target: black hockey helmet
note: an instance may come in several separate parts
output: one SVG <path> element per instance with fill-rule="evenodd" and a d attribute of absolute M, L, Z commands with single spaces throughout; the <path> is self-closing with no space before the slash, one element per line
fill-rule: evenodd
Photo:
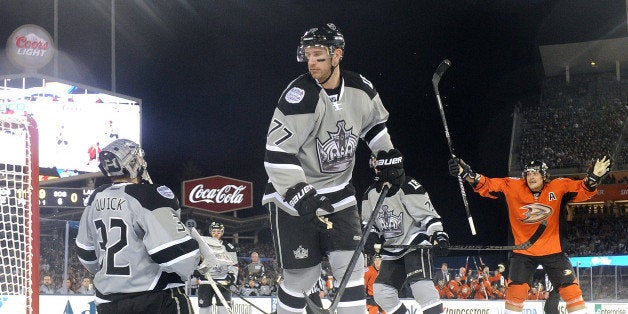
<path fill-rule="evenodd" d="M 224 234 L 224 225 L 222 223 L 216 222 L 211 222 L 209 229 L 210 233 L 214 230 L 217 230 L 221 232 L 221 234 Z"/>
<path fill-rule="evenodd" d="M 535 172 L 539 172 L 541 173 L 544 180 L 546 180 L 549 178 L 548 167 L 546 163 L 542 161 L 538 160 L 532 160 L 525 164 L 522 171 L 522 177 L 525 178 L 527 173 L 532 171 Z"/>
<path fill-rule="evenodd" d="M 297 62 L 307 62 L 307 58 L 305 55 L 305 48 L 315 46 L 328 48 L 330 56 L 333 56 L 335 48 L 341 48 L 344 53 L 345 45 L 344 36 L 333 23 L 327 23 L 326 25 L 311 28 L 302 35 L 299 46 L 297 50 Z"/>

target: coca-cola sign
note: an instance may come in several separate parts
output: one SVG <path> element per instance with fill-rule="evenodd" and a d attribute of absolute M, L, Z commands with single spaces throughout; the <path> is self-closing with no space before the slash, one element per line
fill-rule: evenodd
<path fill-rule="evenodd" d="M 35 70 L 43 67 L 51 61 L 55 52 L 55 47 L 49 33 L 41 27 L 36 25 L 28 24 L 19 27 L 13 32 L 7 41 L 6 52 L 9 59 L 18 66 L 28 70 Z"/>
<path fill-rule="evenodd" d="M 213 176 L 185 181 L 183 181 L 182 195 L 183 206 L 217 212 L 227 212 L 252 207 L 253 202 L 252 183 L 250 182 L 222 176 Z"/>

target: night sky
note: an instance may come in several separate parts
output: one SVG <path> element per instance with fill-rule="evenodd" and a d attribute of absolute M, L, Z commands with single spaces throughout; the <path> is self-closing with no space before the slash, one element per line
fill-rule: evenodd
<path fill-rule="evenodd" d="M 306 64 L 296 63 L 296 50 L 300 36 L 309 27 L 333 21 L 345 35 L 346 51 L 340 67 L 363 74 L 374 84 L 390 114 L 388 128 L 394 143 L 404 154 L 406 172 L 423 183 L 444 220 L 445 226 L 455 244 L 495 242 L 506 237 L 507 219 L 504 202 L 482 199 L 466 189 L 479 236 L 471 237 L 456 179 L 447 173 L 448 148 L 431 82 L 433 71 L 446 57 L 453 63 L 441 81 L 440 88 L 455 152 L 479 172 L 491 176 L 506 176 L 513 114 L 515 103 L 539 95 L 543 73 L 538 46 L 626 36 L 626 0 L 526 1 L 514 0 L 325 1 L 117 1 L 116 6 L 116 92 L 143 100 L 142 139 L 153 181 L 171 186 L 178 194 L 181 180 L 214 175 L 223 175 L 253 182 L 255 207 L 245 212 L 249 215 L 266 213 L 260 202 L 267 178 L 263 166 L 265 135 L 277 100 L 288 83 L 306 70 Z M 61 0 L 59 4 L 59 78 L 111 91 L 110 0 Z M 4 0 L 0 12 L 0 43 L 4 44 L 13 30 L 24 24 L 38 24 L 53 34 L 53 0 Z M 362 145 L 353 177 L 358 193 L 362 193 L 372 179 L 366 163 L 366 150 Z M 3 53 L 0 57 L 0 74 L 19 73 Z M 39 72 L 52 76 L 52 66 L 47 66 Z"/>

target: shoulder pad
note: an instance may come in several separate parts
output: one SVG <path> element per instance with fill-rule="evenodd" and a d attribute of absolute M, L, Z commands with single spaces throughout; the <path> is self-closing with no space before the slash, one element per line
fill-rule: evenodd
<path fill-rule="evenodd" d="M 401 187 L 401 188 L 406 195 L 413 194 L 427 194 L 427 191 L 423 185 L 421 184 L 415 179 L 409 176 L 406 176 L 406 178 L 405 182 Z"/>
<path fill-rule="evenodd" d="M 370 81 L 360 74 L 354 72 L 342 70 L 341 73 L 345 83 L 345 87 L 349 87 L 359 89 L 363 91 L 372 99 L 378 94 L 374 86 Z"/>
<path fill-rule="evenodd" d="M 315 111 L 319 98 L 321 88 L 309 74 L 303 74 L 293 81 L 284 91 L 279 99 L 277 108 L 285 115 L 289 115 L 311 113 Z"/>
<path fill-rule="evenodd" d="M 125 192 L 139 201 L 140 204 L 145 208 L 151 211 L 163 207 L 169 207 L 177 211 L 180 209 L 179 203 L 172 190 L 165 186 L 160 186 L 149 184 L 132 184 L 125 187 Z"/>
<path fill-rule="evenodd" d="M 96 188 L 89 197 L 88 200 L 87 206 L 91 205 L 97 193 L 101 192 L 111 186 L 114 183 L 107 183 L 109 184 L 104 184 Z"/>

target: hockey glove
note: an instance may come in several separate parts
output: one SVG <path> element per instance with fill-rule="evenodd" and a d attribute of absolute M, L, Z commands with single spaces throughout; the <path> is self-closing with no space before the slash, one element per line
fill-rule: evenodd
<path fill-rule="evenodd" d="M 395 195 L 405 181 L 405 172 L 403 166 L 403 157 L 400 151 L 396 149 L 392 149 L 387 152 L 383 151 L 378 152 L 376 159 L 376 173 L 375 182 L 377 191 L 381 192 L 383 187 L 386 182 L 390 183 L 391 186 L 387 194 L 387 196 Z"/>
<path fill-rule="evenodd" d="M 368 236 L 363 249 L 363 253 L 367 254 L 368 255 L 379 254 L 380 248 L 381 250 L 381 246 L 385 241 L 385 240 L 383 236 L 379 236 L 376 232 L 371 232 Z"/>
<path fill-rule="evenodd" d="M 467 181 L 467 178 L 472 178 L 476 183 L 479 179 L 479 175 L 473 171 L 469 165 L 465 163 L 462 159 L 455 157 L 450 159 L 448 163 L 449 167 L 449 171 L 451 175 L 456 177 L 459 176 L 463 179 Z"/>
<path fill-rule="evenodd" d="M 432 244 L 434 249 L 434 253 L 439 256 L 446 256 L 449 252 L 449 241 L 447 233 L 446 233 L 442 231 L 436 231 L 431 237 L 430 241 Z"/>
<path fill-rule="evenodd" d="M 611 160 L 605 156 L 601 160 L 597 159 L 594 165 L 592 170 L 590 170 L 585 179 L 585 184 L 587 188 L 591 191 L 595 189 L 600 183 L 605 175 L 610 171 L 611 165 Z"/>
<path fill-rule="evenodd" d="M 307 219 L 318 228 L 324 230 L 328 228 L 328 225 L 319 218 L 316 213 L 317 209 L 321 208 L 327 212 L 332 213 L 334 210 L 333 206 L 325 196 L 317 194 L 317 193 L 314 187 L 304 182 L 301 182 L 288 189 L 285 195 L 285 200 L 296 209 L 300 216 L 304 217 Z"/>

